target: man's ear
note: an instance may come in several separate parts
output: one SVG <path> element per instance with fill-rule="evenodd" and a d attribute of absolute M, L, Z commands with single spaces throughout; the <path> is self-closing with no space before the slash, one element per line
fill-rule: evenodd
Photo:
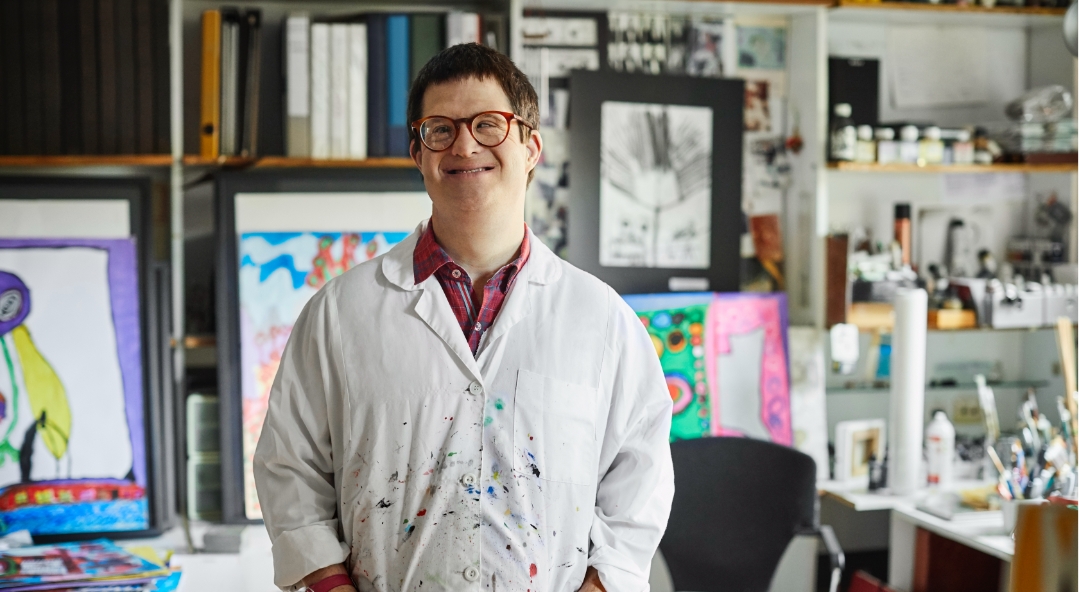
<path fill-rule="evenodd" d="M 411 157 L 414 161 L 417 167 L 422 169 L 421 163 L 422 151 L 415 139 L 411 139 L 410 142 L 409 152 Z"/>
<path fill-rule="evenodd" d="M 527 141 L 526 146 L 528 165 L 528 170 L 531 170 L 537 166 L 542 152 L 543 143 L 542 138 L 538 130 L 532 130 Z"/>

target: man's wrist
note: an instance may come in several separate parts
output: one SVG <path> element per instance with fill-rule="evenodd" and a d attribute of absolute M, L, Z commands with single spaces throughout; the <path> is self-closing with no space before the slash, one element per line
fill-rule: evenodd
<path fill-rule="evenodd" d="M 355 592 L 355 587 L 348 574 L 343 564 L 336 564 L 315 571 L 303 578 L 302 583 L 307 589 L 313 592 Z"/>

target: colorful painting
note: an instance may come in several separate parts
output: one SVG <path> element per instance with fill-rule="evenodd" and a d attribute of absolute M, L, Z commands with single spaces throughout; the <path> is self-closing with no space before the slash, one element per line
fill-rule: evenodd
<path fill-rule="evenodd" d="M 0 239 L 0 414 L 0 534 L 27 528 L 34 534 L 65 534 L 145 530 L 149 528 L 139 292 L 136 249 L 133 239 Z"/>
<path fill-rule="evenodd" d="M 354 266 L 384 253 L 407 236 L 409 232 L 317 232 L 250 232 L 240 234 L 239 251 L 240 263 L 239 276 L 241 364 L 245 508 L 248 517 L 254 519 L 261 517 L 252 470 L 252 459 L 265 416 L 269 394 L 284 349 L 295 321 L 305 304 L 328 281 Z"/>
<path fill-rule="evenodd" d="M 625 296 L 626 300 L 646 327 L 661 362 L 673 404 L 671 441 L 712 436 L 747 436 L 789 445 L 793 443 L 790 407 L 790 388 L 788 372 L 787 319 L 786 302 L 784 294 L 689 293 Z"/>

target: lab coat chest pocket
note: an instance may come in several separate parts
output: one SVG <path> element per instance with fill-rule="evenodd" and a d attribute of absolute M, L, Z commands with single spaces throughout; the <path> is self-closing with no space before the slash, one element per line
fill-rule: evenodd
<path fill-rule="evenodd" d="M 525 370 L 519 370 L 514 401 L 514 472 L 529 474 L 546 480 L 583 485 L 594 485 L 597 477 L 596 412 L 598 393 L 596 388 L 566 382 Z"/>

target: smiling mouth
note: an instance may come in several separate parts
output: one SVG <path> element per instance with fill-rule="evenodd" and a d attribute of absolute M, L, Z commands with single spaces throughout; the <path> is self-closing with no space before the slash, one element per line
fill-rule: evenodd
<path fill-rule="evenodd" d="M 450 175 L 473 174 L 479 173 L 487 171 L 493 170 L 494 166 L 480 166 L 482 167 L 477 167 L 465 169 L 452 169 L 447 171 Z"/>

